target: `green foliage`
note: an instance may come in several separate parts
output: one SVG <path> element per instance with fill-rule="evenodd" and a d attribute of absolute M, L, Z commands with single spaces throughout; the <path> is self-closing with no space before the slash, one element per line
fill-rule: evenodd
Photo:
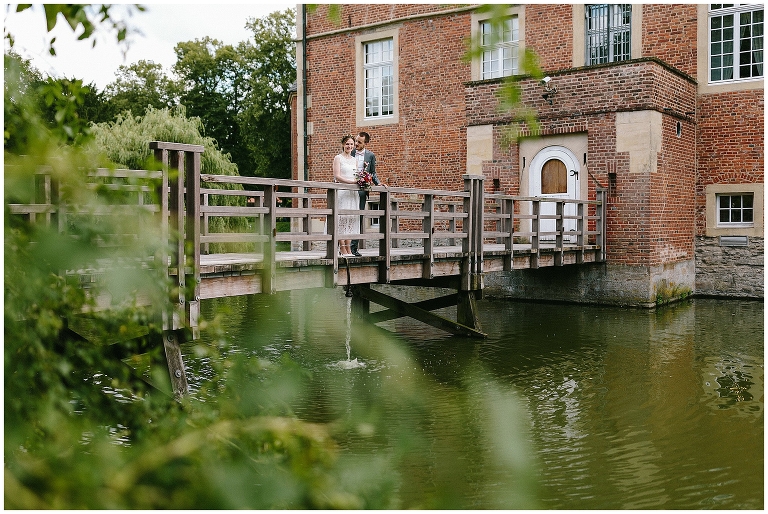
<path fill-rule="evenodd" d="M 290 178 L 290 137 L 282 137 L 290 134 L 290 111 L 289 107 L 290 87 L 296 79 L 295 47 L 292 43 L 295 19 L 295 13 L 292 9 L 281 12 L 275 12 L 266 17 L 249 21 L 246 27 L 254 33 L 249 45 L 240 45 L 249 70 L 249 95 L 245 98 L 244 109 L 237 115 L 248 158 L 253 163 L 253 174 L 257 176 Z"/>
<path fill-rule="evenodd" d="M 51 138 L 50 131 L 40 116 L 40 107 L 35 92 L 37 85 L 43 81 L 39 72 L 32 67 L 30 62 L 11 52 L 4 55 L 4 147 L 6 151 L 21 153 L 25 152 L 27 148 L 36 144 L 38 140 Z"/>
<path fill-rule="evenodd" d="M 142 60 L 129 65 L 121 65 L 116 73 L 116 79 L 105 88 L 104 94 L 107 99 L 108 110 L 98 119 L 91 118 L 94 122 L 110 121 L 115 119 L 116 115 L 127 112 L 137 116 L 143 116 L 150 107 L 155 109 L 172 108 L 178 105 L 179 86 L 163 72 L 162 66 L 151 61 Z"/>
<path fill-rule="evenodd" d="M 82 40 L 92 39 L 92 46 L 96 46 L 97 40 L 92 37 L 99 28 L 107 27 L 115 32 L 115 37 L 118 43 L 125 43 L 127 36 L 131 31 L 125 22 L 114 17 L 113 5 L 105 4 L 43 4 L 47 32 L 51 32 L 55 27 L 61 16 L 69 26 L 74 33 L 81 31 L 77 39 Z M 16 12 L 20 12 L 30 8 L 33 4 L 17 4 Z M 56 55 L 55 44 L 55 37 L 49 43 L 49 50 L 50 55 Z M 145 10 L 141 5 L 134 4 L 129 7 L 129 11 L 135 9 L 140 12 Z M 6 33 L 6 38 L 13 40 L 12 35 Z"/>
<path fill-rule="evenodd" d="M 235 174 L 238 168 L 220 151 L 210 135 L 203 136 L 200 118 L 187 118 L 182 110 L 148 108 L 142 116 L 125 113 L 112 122 L 90 126 L 91 141 L 79 111 L 90 104 L 94 90 L 77 81 L 45 81 L 24 62 L 5 54 L 4 279 L 4 507 L 11 509 L 264 509 L 397 508 L 394 463 L 420 448 L 408 427 L 399 427 L 396 448 L 387 458 L 340 454 L 335 440 L 354 426 L 364 435 L 382 433 L 387 420 L 376 413 L 338 423 L 313 424 L 296 419 L 288 407 L 296 397 L 313 392 L 312 376 L 286 357 L 275 363 L 255 362 L 235 353 L 227 354 L 228 344 L 214 319 L 200 322 L 211 343 L 189 345 L 197 360 L 211 363 L 211 391 L 198 397 L 216 398 L 206 403 L 193 397 L 178 402 L 147 384 L 169 382 L 162 358 L 160 311 L 168 306 L 169 283 L 162 266 L 156 271 L 145 265 L 166 246 L 150 212 L 116 215 L 126 193 L 95 185 L 89 174 L 98 164 L 140 169 L 150 162 L 149 140 L 160 140 L 204 145 L 202 164 L 204 173 Z M 61 13 L 73 28 L 84 28 L 82 39 L 90 38 L 97 23 L 111 23 L 109 7 L 51 4 L 45 7 L 49 30 Z M 382 394 L 399 395 L 402 406 L 429 410 L 417 376 L 392 382 Z M 498 414 L 491 419 L 501 427 L 513 422 L 516 414 L 495 391 L 483 407 Z M 47 191 L 55 207 L 48 225 L 45 213 L 25 217 L 13 208 L 23 204 L 47 205 Z M 396 368 L 411 370 L 416 368 L 395 344 L 379 349 Z M 114 348 L 135 348 L 140 341 L 152 345 L 149 353 L 120 361 Z M 517 452 L 505 452 L 499 465 L 521 463 Z M 449 507 L 440 497 L 429 496 L 423 506 Z M 86 269 L 96 278 L 86 290 L 79 277 Z M 39 180 L 41 167 L 53 178 L 51 190 Z M 92 24 L 84 14 L 92 9 L 102 17 Z M 266 101 L 280 107 L 282 99 L 266 96 Z M 125 234 L 132 237 L 130 244 L 117 244 Z M 97 307 L 97 299 L 106 300 L 108 311 Z M 119 42 L 126 34 L 118 29 Z"/>
<path fill-rule="evenodd" d="M 234 46 L 209 38 L 180 43 L 176 46 L 177 62 L 173 69 L 183 85 L 180 100 L 190 116 L 197 116 L 202 120 L 206 135 L 215 139 L 223 151 L 229 152 L 241 175 L 290 178 L 290 116 L 289 105 L 290 85 L 296 80 L 295 51 L 292 40 L 294 10 L 285 10 L 260 19 L 250 19 L 246 26 L 253 32 L 253 39 Z"/>
<path fill-rule="evenodd" d="M 116 122 L 96 124 L 92 129 L 94 137 L 93 143 L 89 148 L 92 152 L 104 154 L 110 163 L 122 168 L 135 169 L 144 169 L 157 168 L 158 164 L 153 162 L 153 154 L 149 147 L 150 141 L 164 141 L 200 145 L 205 149 L 201 157 L 201 173 L 224 175 L 238 175 L 237 166 L 230 161 L 229 155 L 221 153 L 213 138 L 202 136 L 202 121 L 198 118 L 186 118 L 183 108 L 171 109 L 156 109 L 149 107 L 144 116 L 136 116 L 126 113 L 118 116 Z M 209 223 L 212 232 L 226 232 L 243 231 L 247 225 L 246 218 L 236 217 L 212 217 Z M 241 197 L 216 196 L 212 201 L 211 205 L 237 205 L 244 206 L 245 199 Z M 242 186 L 235 184 L 214 184 L 209 187 L 241 190 Z M 221 244 L 213 244 L 210 250 L 215 252 L 222 249 Z"/>

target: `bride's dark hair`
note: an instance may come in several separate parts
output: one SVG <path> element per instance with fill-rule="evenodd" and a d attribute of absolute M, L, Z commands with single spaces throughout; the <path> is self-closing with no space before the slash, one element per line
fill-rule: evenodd
<path fill-rule="evenodd" d="M 354 141 L 354 136 L 351 134 L 347 134 L 342 137 L 341 142 L 343 144 L 345 143 L 347 139 L 353 139 Z"/>

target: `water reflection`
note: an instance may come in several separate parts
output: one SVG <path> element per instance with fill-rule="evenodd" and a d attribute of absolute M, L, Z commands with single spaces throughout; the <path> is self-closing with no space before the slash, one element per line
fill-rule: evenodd
<path fill-rule="evenodd" d="M 490 336 L 483 342 L 446 335 L 413 320 L 393 320 L 381 325 L 398 334 L 393 335 L 377 327 L 360 329 L 349 324 L 348 301 L 340 290 L 316 290 L 236 299 L 204 303 L 204 315 L 231 306 L 226 327 L 238 350 L 256 358 L 276 360 L 285 353 L 313 373 L 312 386 L 291 408 L 301 418 L 329 424 L 362 413 L 363 420 L 339 436 L 340 445 L 352 456 L 383 456 L 402 431 L 410 435 L 408 451 L 398 454 L 400 479 L 397 488 L 402 508 L 514 508 L 520 489 L 510 485 L 507 463 L 529 455 L 535 460 L 535 492 L 539 507 L 561 509 L 634 509 L 763 508 L 763 302 L 698 300 L 654 311 L 615 308 L 492 301 L 480 302 L 482 327 Z M 403 383 L 419 383 L 421 396 L 409 397 Z M 383 418 L 388 429 L 383 433 L 371 433 Z M 424 498 L 444 497 L 443 504 L 424 503 Z M 358 365 L 338 369 L 356 360 Z"/>

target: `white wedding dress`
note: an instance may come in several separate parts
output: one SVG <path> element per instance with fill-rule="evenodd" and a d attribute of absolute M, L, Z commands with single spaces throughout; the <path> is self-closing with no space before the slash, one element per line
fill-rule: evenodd
<path fill-rule="evenodd" d="M 339 217 L 339 236 L 354 234 L 360 234 L 360 217 L 356 215 L 343 215 Z M 356 190 L 338 190 L 338 205 L 339 209 L 350 209 L 355 210 L 359 209 L 359 192 Z M 351 180 L 355 180 L 355 174 L 357 170 L 356 159 L 352 157 L 347 158 L 344 154 L 340 154 L 340 170 L 343 177 Z"/>

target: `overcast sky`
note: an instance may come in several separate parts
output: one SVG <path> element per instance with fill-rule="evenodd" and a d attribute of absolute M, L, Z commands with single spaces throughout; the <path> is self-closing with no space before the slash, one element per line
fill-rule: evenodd
<path fill-rule="evenodd" d="M 4 28 L 14 36 L 16 52 L 30 60 L 38 70 L 54 77 L 82 79 L 85 84 L 95 83 L 100 91 L 115 78 L 115 73 L 120 65 L 127 65 L 142 60 L 152 61 L 161 65 L 168 74 L 176 61 L 173 49 L 178 42 L 195 40 L 208 36 L 233 45 L 248 39 L 251 33 L 244 28 L 248 18 L 261 18 L 273 12 L 296 7 L 297 1 L 276 0 L 244 4 L 161 3 L 140 3 L 147 8 L 144 12 L 136 12 L 128 19 L 124 5 L 116 5 L 116 14 L 125 19 L 131 27 L 139 30 L 143 35 L 136 34 L 131 37 L 132 42 L 125 57 L 114 36 L 104 32 L 96 37 L 96 48 L 91 48 L 91 42 L 77 41 L 77 37 L 61 17 L 52 33 L 47 33 L 42 7 L 36 6 L 20 13 L 14 12 L 17 4 L 5 4 Z M 50 37 L 55 37 L 56 56 L 51 56 L 47 50 Z"/>

